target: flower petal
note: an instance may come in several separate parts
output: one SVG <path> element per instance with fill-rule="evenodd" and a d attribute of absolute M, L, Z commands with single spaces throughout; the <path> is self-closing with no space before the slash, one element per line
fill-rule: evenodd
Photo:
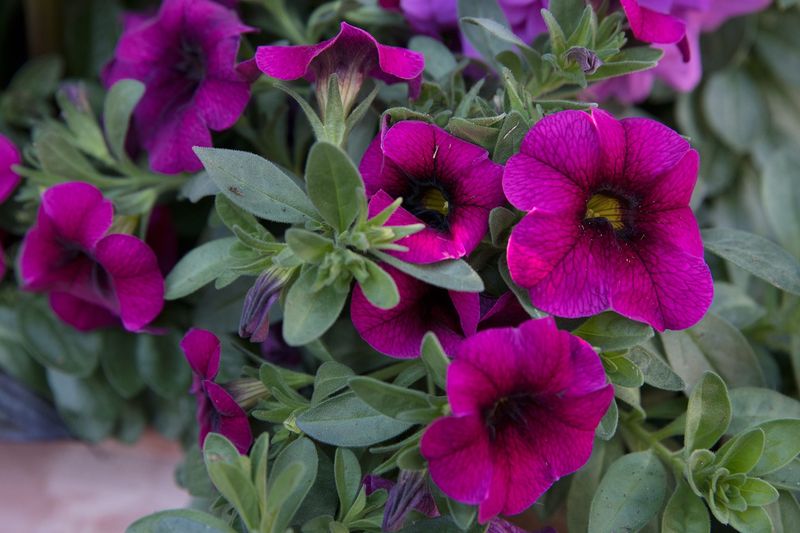
<path fill-rule="evenodd" d="M 21 156 L 19 150 L 7 137 L 0 135 L 0 203 L 5 202 L 10 196 L 19 183 L 22 178 L 10 169 L 14 165 L 21 164 Z"/>
<path fill-rule="evenodd" d="M 635 188 L 644 192 L 662 175 L 672 170 L 686 155 L 691 148 L 688 142 L 673 130 L 655 120 L 639 118 L 627 118 L 620 121 L 625 131 L 627 142 L 627 148 L 624 178 L 628 187 Z"/>
<path fill-rule="evenodd" d="M 640 6 L 639 0 L 620 0 L 634 35 L 638 40 L 648 43 L 671 44 L 680 41 L 685 36 L 685 23 L 676 17 Z"/>
<path fill-rule="evenodd" d="M 224 388 L 210 380 L 205 380 L 202 385 L 210 402 L 218 417 L 217 423 L 213 430 L 225 436 L 237 449 L 242 454 L 247 454 L 253 441 L 253 437 L 248 418 L 245 412 Z"/>
<path fill-rule="evenodd" d="M 80 331 L 90 331 L 95 329 L 120 325 L 120 320 L 113 312 L 106 308 L 68 293 L 55 291 L 50 293 L 49 298 L 50 307 L 61 320 Z"/>
<path fill-rule="evenodd" d="M 221 347 L 219 339 L 212 332 L 202 329 L 196 328 L 192 328 L 185 335 L 180 344 L 189 364 L 196 375 L 203 379 L 213 380 L 218 373 L 220 362 Z"/>
<path fill-rule="evenodd" d="M 42 202 L 39 213 L 39 225 L 44 217 L 48 218 L 56 235 L 61 240 L 80 247 L 87 251 L 92 249 L 108 230 L 113 222 L 113 204 L 105 198 L 99 189 L 87 183 L 79 182 L 69 182 L 56 185 L 46 190 L 42 197 Z"/>

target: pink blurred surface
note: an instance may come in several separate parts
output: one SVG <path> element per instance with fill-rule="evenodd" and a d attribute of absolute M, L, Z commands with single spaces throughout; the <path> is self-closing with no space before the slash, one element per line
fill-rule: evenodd
<path fill-rule="evenodd" d="M 179 446 L 149 431 L 134 447 L 112 441 L 89 445 L 75 441 L 18 444 L 0 443 L 0 505 L 1 531 L 35 533 L 107 533 L 124 532 L 127 526 L 139 517 L 164 509 L 185 507 L 189 501 L 187 493 L 178 487 L 174 480 L 174 470 L 181 458 Z"/>

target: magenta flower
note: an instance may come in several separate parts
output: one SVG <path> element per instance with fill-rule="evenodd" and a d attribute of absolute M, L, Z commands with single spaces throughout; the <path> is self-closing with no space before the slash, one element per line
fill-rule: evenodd
<path fill-rule="evenodd" d="M 12 167 L 21 163 L 21 156 L 19 150 L 7 137 L 0 135 L 0 203 L 5 202 L 10 196 L 22 178 L 12 170 Z"/>
<path fill-rule="evenodd" d="M 50 304 L 53 310 L 63 321 L 82 331 L 121 323 L 129 331 L 140 331 L 159 314 L 163 306 L 164 283 L 155 255 L 147 245 L 137 238 L 126 234 L 107 234 L 113 222 L 113 206 L 95 186 L 79 182 L 70 182 L 51 187 L 43 194 L 36 224 L 28 231 L 23 244 L 20 263 L 22 279 L 26 290 L 50 293 Z"/>
<path fill-rule="evenodd" d="M 350 308 L 352 324 L 364 340 L 379 352 L 398 358 L 414 358 L 419 356 L 422 339 L 429 330 L 436 334 L 446 353 L 452 354 L 462 340 L 486 328 L 501 326 L 515 326 L 529 318 L 512 294 L 507 293 L 495 301 L 475 293 L 450 291 L 427 284 L 386 265 L 381 265 L 395 280 L 400 296 L 400 303 L 392 309 L 379 309 L 369 302 L 358 285 L 354 288 Z"/>
<path fill-rule="evenodd" d="M 664 4 L 664 0 L 619 0 L 628 19 L 632 32 L 638 40 L 649 43 L 670 44 L 678 43 L 685 39 L 686 31 L 685 23 L 680 19 L 667 13 L 646 6 L 650 4 Z M 669 1 L 665 3 L 671 4 L 673 2 Z"/>
<path fill-rule="evenodd" d="M 219 131 L 229 128 L 238 120 L 249 100 L 249 84 L 236 69 L 236 60 L 241 34 L 251 29 L 243 25 L 234 11 L 212 0 L 164 0 L 157 14 L 150 18 L 139 16 L 126 17 L 124 33 L 118 43 L 114 59 L 104 68 L 103 81 L 107 87 L 124 78 L 138 79 L 145 84 L 147 91 L 134 112 L 134 127 L 140 141 L 149 154 L 151 167 L 156 171 L 168 173 L 199 170 L 203 167 L 191 149 L 195 146 L 212 146 L 210 130 Z"/>
<path fill-rule="evenodd" d="M 489 211 L 504 202 L 501 182 L 502 166 L 491 161 L 485 149 L 454 137 L 435 125 L 417 121 L 401 121 L 374 140 L 364 155 L 359 168 L 364 179 L 367 195 L 371 198 L 369 206 L 370 216 L 374 216 L 399 197 L 403 198 L 402 206 L 388 220 L 387 225 L 425 224 L 426 228 L 396 242 L 410 249 L 406 252 L 390 252 L 406 261 L 416 263 L 429 263 L 447 259 L 463 257 L 475 248 L 487 231 Z"/>
<path fill-rule="evenodd" d="M 703 250 L 698 225 L 688 204 L 697 178 L 699 156 L 682 137 L 662 124 L 649 119 L 631 118 L 618 121 L 606 112 L 594 110 L 591 114 L 577 111 L 565 111 L 545 117 L 534 126 L 523 141 L 520 152 L 507 162 L 503 187 L 512 205 L 528 213 L 513 230 L 508 245 L 509 270 L 515 282 L 528 289 L 533 305 L 549 313 L 567 317 L 588 316 L 610 308 L 627 317 L 649 323 L 658 330 L 688 328 L 701 319 L 711 303 L 713 288 L 709 270 L 703 258 Z"/>
<path fill-rule="evenodd" d="M 335 73 L 338 77 L 340 93 L 346 110 L 351 107 L 366 77 L 373 77 L 389 84 L 408 83 L 410 98 L 416 98 L 419 93 L 424 65 L 424 55 L 407 49 L 379 44 L 367 31 L 342 22 L 339 33 L 333 38 L 315 45 L 303 46 L 259 46 L 256 52 L 256 62 L 260 70 L 269 76 L 283 80 L 295 80 L 301 78 L 317 83 L 317 95 L 323 110 L 329 77 Z"/>
<path fill-rule="evenodd" d="M 194 374 L 191 392 L 197 399 L 197 419 L 199 426 L 199 444 L 201 449 L 207 435 L 212 432 L 218 433 L 229 439 L 241 454 L 246 454 L 254 440 L 246 413 L 223 387 L 213 381 L 219 370 L 221 349 L 219 339 L 212 333 L 202 329 L 192 328 L 186 334 L 181 342 L 181 347 Z"/>
<path fill-rule="evenodd" d="M 590 457 L 596 427 L 613 399 L 613 387 L 607 383 L 601 360 L 588 343 L 556 328 L 555 321 L 549 318 L 527 321 L 518 328 L 488 329 L 460 343 L 447 374 L 447 395 L 454 415 L 436 420 L 422 436 L 420 451 L 428 462 L 431 477 L 443 492 L 457 501 L 479 505 L 478 519 L 482 524 L 498 514 L 514 515 L 529 507 L 559 478 L 580 468 Z"/>

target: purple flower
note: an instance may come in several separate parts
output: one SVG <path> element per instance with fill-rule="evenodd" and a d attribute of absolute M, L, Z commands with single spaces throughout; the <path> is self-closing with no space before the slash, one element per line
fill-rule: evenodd
<path fill-rule="evenodd" d="M 70 182 L 51 187 L 43 194 L 36 224 L 28 231 L 23 244 L 20 263 L 22 279 L 26 290 L 50 293 L 50 304 L 54 312 L 67 323 L 80 330 L 88 330 L 121 323 L 130 331 L 140 331 L 159 314 L 163 306 L 164 283 L 155 255 L 147 245 L 137 238 L 126 234 L 107 234 L 113 222 L 113 206 L 96 187 L 82 182 Z"/>
<path fill-rule="evenodd" d="M 249 338 L 251 342 L 258 343 L 264 342 L 268 337 L 270 330 L 269 313 L 274 303 L 279 299 L 284 280 L 270 272 L 266 271 L 259 276 L 254 284 L 248 291 L 245 298 L 239 325 L 239 336 L 243 338 Z"/>
<path fill-rule="evenodd" d="M 432 479 L 446 495 L 458 501 L 479 505 L 478 518 L 482 524 L 499 514 L 514 515 L 528 508 L 559 478 L 577 470 L 587 461 L 591 453 L 595 430 L 613 398 L 613 389 L 608 383 L 599 357 L 585 341 L 557 329 L 553 318 L 526 321 L 518 328 L 490 329 L 471 337 L 460 345 L 447 372 L 447 392 L 453 415 L 436 420 L 423 434 L 420 451 L 427 461 Z"/>
<path fill-rule="evenodd" d="M 7 137 L 0 135 L 0 203 L 5 202 L 11 195 L 14 190 L 19 184 L 21 177 L 12 170 L 12 167 L 21 163 L 21 156 L 19 150 Z"/>
<path fill-rule="evenodd" d="M 387 265 L 381 265 L 394 279 L 400 295 L 400 303 L 392 309 L 380 309 L 370 303 L 359 286 L 354 288 L 350 309 L 353 325 L 364 340 L 374 348 L 384 354 L 400 358 L 414 358 L 419 356 L 422 339 L 429 330 L 436 334 L 446 353 L 452 354 L 462 340 L 488 327 L 517 325 L 529 317 L 510 292 L 495 300 L 482 297 L 477 293 L 450 291 L 432 286 L 405 274 Z"/>
<path fill-rule="evenodd" d="M 337 74 L 340 92 L 346 111 L 351 107 L 365 78 L 372 77 L 390 84 L 407 83 L 410 97 L 415 99 L 419 93 L 424 65 L 424 55 L 407 49 L 379 44 L 367 31 L 342 22 L 339 33 L 333 38 L 315 45 L 303 46 L 258 46 L 255 59 L 259 69 L 269 76 L 283 80 L 295 80 L 301 78 L 317 83 L 317 97 L 324 112 L 328 80 L 331 75 Z"/>
<path fill-rule="evenodd" d="M 529 291 L 533 305 L 549 313 L 567 317 L 588 316 L 610 308 L 627 317 L 649 323 L 658 330 L 688 328 L 701 319 L 711 303 L 713 288 L 709 270 L 703 258 L 703 250 L 698 225 L 688 204 L 697 178 L 699 156 L 682 137 L 662 124 L 649 119 L 631 118 L 618 121 L 606 112 L 594 110 L 591 114 L 577 111 L 565 111 L 545 117 L 534 126 L 523 141 L 520 152 L 508 161 L 504 175 L 504 189 L 512 205 L 528 213 L 512 231 L 508 248 L 509 270 L 514 281 Z"/>
<path fill-rule="evenodd" d="M 139 140 L 149 153 L 151 167 L 156 171 L 168 173 L 199 170 L 203 167 L 191 149 L 195 146 L 212 146 L 210 130 L 219 131 L 229 128 L 238 120 L 249 100 L 249 84 L 236 69 L 236 60 L 241 34 L 251 29 L 242 24 L 235 12 L 212 0 L 164 0 L 157 14 L 149 19 L 139 15 L 126 17 L 124 32 L 117 46 L 115 57 L 104 69 L 103 80 L 107 88 L 124 77 L 143 81 L 147 91 L 134 112 L 134 127 Z"/>
<path fill-rule="evenodd" d="M 265 341 L 261 342 L 260 349 L 262 358 L 267 361 L 278 366 L 290 369 L 300 370 L 302 363 L 302 353 L 298 348 L 288 345 L 282 335 L 282 322 L 277 322 L 269 326 L 270 330 Z"/>
<path fill-rule="evenodd" d="M 213 381 L 219 370 L 221 352 L 219 339 L 212 333 L 202 329 L 192 328 L 186 334 L 181 342 L 181 347 L 194 374 L 191 392 L 197 399 L 197 420 L 200 427 L 199 436 L 199 446 L 203 446 L 206 436 L 211 432 L 219 433 L 231 441 L 240 453 L 246 454 L 254 440 L 246 413 L 225 389 Z"/>
<path fill-rule="evenodd" d="M 686 38 L 686 24 L 680 19 L 667 13 L 646 6 L 650 4 L 664 4 L 663 0 L 619 0 L 627 17 L 634 36 L 641 41 L 648 43 L 671 44 L 679 43 Z"/>
<path fill-rule="evenodd" d="M 504 202 L 501 182 L 502 166 L 491 161 L 485 149 L 454 137 L 435 125 L 417 121 L 401 121 L 374 140 L 364 155 L 359 168 L 364 179 L 367 194 L 370 198 L 369 211 L 371 217 L 377 214 L 399 197 L 403 198 L 402 206 L 389 219 L 386 225 L 400 225 L 423 223 L 427 228 L 396 242 L 410 249 L 406 252 L 390 252 L 405 261 L 416 263 L 429 263 L 447 259 L 463 257 L 474 249 L 487 232 L 489 211 Z"/>
<path fill-rule="evenodd" d="M 388 532 L 395 532 L 401 530 L 408 515 L 411 511 L 416 511 L 430 518 L 436 517 L 440 515 L 432 495 L 426 483 L 424 473 L 417 471 L 401 470 L 396 483 L 390 480 L 374 475 L 366 475 L 363 482 L 368 496 L 377 490 L 382 489 L 387 490 L 388 494 L 382 524 L 382 530 Z"/>

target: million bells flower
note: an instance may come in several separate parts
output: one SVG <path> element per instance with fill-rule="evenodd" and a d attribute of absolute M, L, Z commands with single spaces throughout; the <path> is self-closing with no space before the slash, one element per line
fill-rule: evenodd
<path fill-rule="evenodd" d="M 607 113 L 595 110 L 591 114 L 578 111 L 565 111 L 545 117 L 525 136 L 520 152 L 507 162 L 503 180 L 504 190 L 511 204 L 528 213 L 513 230 L 508 244 L 508 265 L 514 282 L 528 289 L 533 305 L 549 313 L 566 317 L 590 316 L 609 308 L 631 319 L 647 322 L 658 330 L 688 328 L 700 320 L 710 305 L 714 293 L 710 271 L 704 260 L 699 228 L 688 203 L 697 179 L 699 156 L 680 135 L 663 125 L 650 119 L 630 118 L 617 121 Z"/>
<path fill-rule="evenodd" d="M 427 263 L 463 257 L 474 249 L 486 233 L 490 211 L 503 203 L 502 182 L 502 166 L 491 161 L 485 149 L 455 137 L 437 126 L 419 121 L 403 121 L 394 125 L 373 141 L 363 157 L 359 167 L 370 200 L 369 207 L 370 216 L 376 215 L 399 197 L 403 198 L 402 206 L 388 220 L 387 225 L 402 225 L 422 223 L 427 227 L 421 231 L 397 241 L 397 244 L 410 248 L 407 252 L 390 252 L 400 258 L 411 263 Z"/>
<path fill-rule="evenodd" d="M 575 471 L 585 464 L 591 453 L 595 430 L 613 398 L 613 388 L 607 382 L 601 360 L 588 343 L 566 332 L 557 330 L 553 318 L 526 321 L 517 328 L 488 329 L 464 341 L 459 347 L 447 372 L 447 393 L 453 415 L 436 420 L 422 436 L 420 452 L 427 461 L 432 479 L 445 494 L 460 502 L 479 505 L 478 518 L 482 524 L 499 514 L 510 515 L 520 513 L 531 505 L 559 478 Z"/>
<path fill-rule="evenodd" d="M 117 46 L 114 59 L 104 69 L 103 80 L 107 88 L 123 78 L 137 79 L 145 84 L 146 92 L 134 111 L 134 127 L 139 140 L 149 153 L 151 167 L 156 171 L 170 173 L 198 171 L 203 167 L 191 149 L 195 146 L 212 146 L 210 130 L 218 131 L 230 128 L 238 120 L 249 100 L 249 82 L 236 70 L 236 59 L 242 33 L 250 31 L 239 19 L 234 11 L 212 0 L 164 0 L 158 13 L 152 18 L 135 15 L 126 17 L 125 30 Z"/>
<path fill-rule="evenodd" d="M 199 426 L 199 444 L 202 448 L 207 435 L 212 432 L 218 433 L 229 439 L 241 454 L 246 454 L 254 440 L 246 413 L 227 390 L 213 381 L 219 371 L 221 348 L 219 339 L 212 333 L 202 329 L 192 328 L 181 341 L 181 347 L 193 372 L 193 382 L 191 391 L 197 398 L 197 419 Z"/>
<path fill-rule="evenodd" d="M 128 331 L 138 331 L 146 326 L 161 312 L 164 302 L 164 281 L 155 255 L 149 246 L 136 237 L 126 234 L 108 234 L 113 222 L 113 206 L 95 186 L 81 182 L 68 182 L 51 187 L 43 194 L 36 224 L 26 235 L 21 254 L 21 277 L 26 290 L 49 293 L 51 308 L 62 320 L 80 330 L 89 330 L 121 323 Z"/>

